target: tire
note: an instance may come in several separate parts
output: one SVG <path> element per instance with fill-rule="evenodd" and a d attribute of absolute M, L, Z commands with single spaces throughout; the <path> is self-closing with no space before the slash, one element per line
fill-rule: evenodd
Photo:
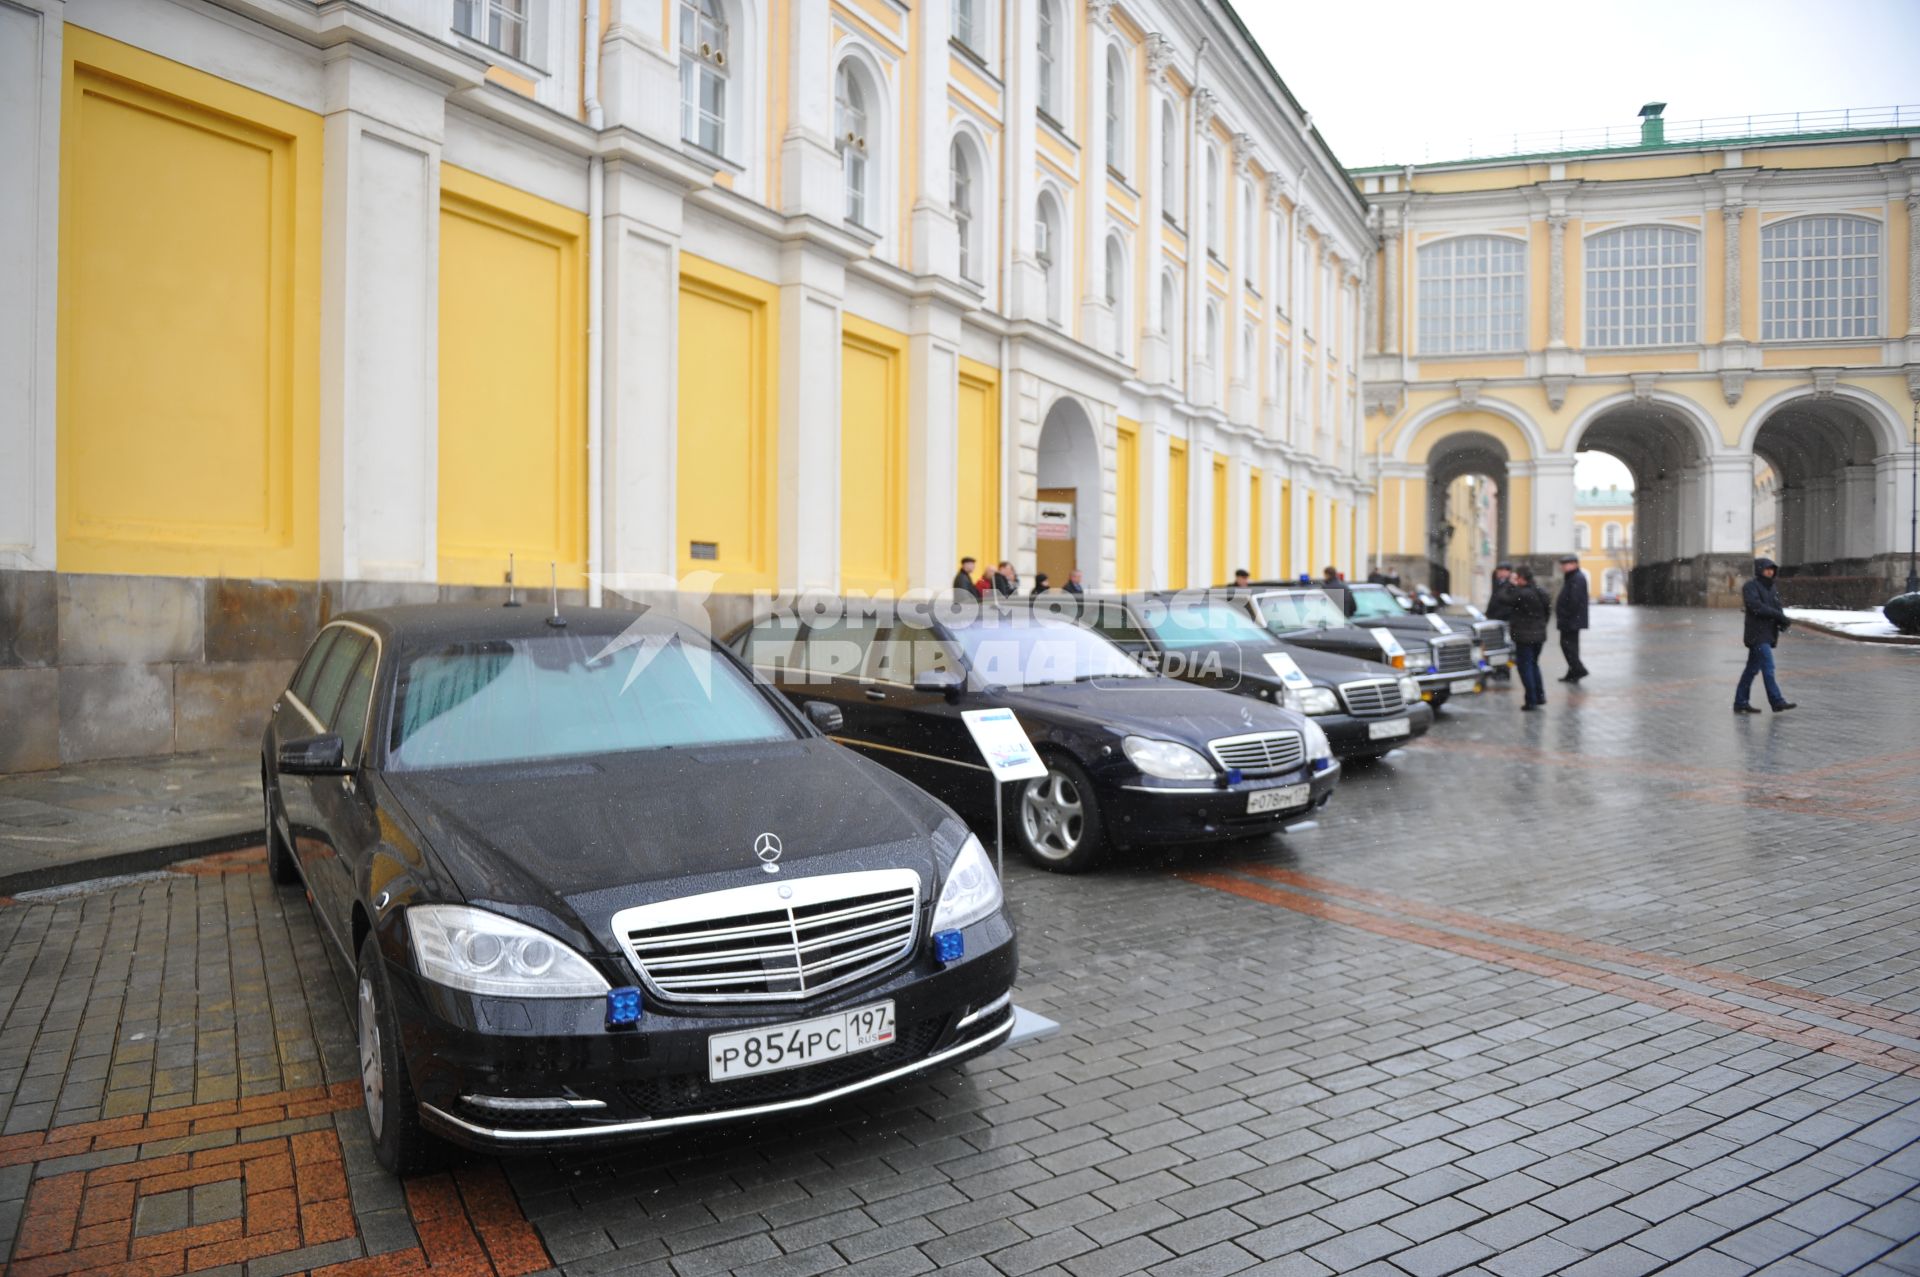
<path fill-rule="evenodd" d="M 355 981 L 354 1025 L 367 1120 L 376 1160 L 390 1173 L 403 1176 L 431 1169 L 440 1162 L 444 1148 L 420 1127 L 418 1106 L 400 1049 L 400 1035 L 384 963 L 376 938 L 370 930 L 360 946 Z"/>
<path fill-rule="evenodd" d="M 298 865 L 285 842 L 279 835 L 275 819 L 274 789 L 263 765 L 262 776 L 263 810 L 267 871 L 271 882 L 282 885 L 292 885 L 301 881 Z"/>
<path fill-rule="evenodd" d="M 1033 864 L 1053 872 L 1078 873 L 1089 871 L 1103 860 L 1108 850 L 1104 825 L 1091 784 L 1081 766 L 1068 758 L 1054 755 L 1046 756 L 1047 776 L 1021 782 L 1012 789 L 1006 819 L 1017 847 Z"/>

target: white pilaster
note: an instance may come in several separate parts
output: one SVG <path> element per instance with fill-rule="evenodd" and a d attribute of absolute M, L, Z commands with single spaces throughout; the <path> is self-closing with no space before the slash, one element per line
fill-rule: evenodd
<path fill-rule="evenodd" d="M 909 392 L 906 507 L 908 513 L 908 586 L 936 587 L 949 577 L 960 550 L 956 544 L 958 436 L 957 393 L 961 315 L 951 305 L 925 297 L 912 304 L 909 340 Z"/>
<path fill-rule="evenodd" d="M 600 97 L 607 127 L 626 126 L 666 146 L 679 146 L 679 88 L 675 38 L 664 7 L 653 0 L 601 0 L 611 7 L 611 21 L 603 41 L 600 69 Z"/>
<path fill-rule="evenodd" d="M 1723 455 L 1710 458 L 1706 466 L 1706 540 L 1704 548 L 1707 553 L 1744 555 L 1752 548 L 1753 496 L 1752 461 L 1747 455 Z"/>
<path fill-rule="evenodd" d="M 1533 525 L 1529 542 L 1533 555 L 1537 558 L 1573 552 L 1575 539 L 1573 520 L 1576 492 L 1574 473 L 1575 458 L 1568 456 L 1538 457 L 1532 464 L 1531 516 Z M 1510 464 L 1509 475 L 1514 478 L 1518 467 Z"/>
<path fill-rule="evenodd" d="M 326 65 L 320 367 L 319 568 L 323 580 L 432 581 L 438 576 L 438 354 L 439 172 L 445 113 L 443 91 L 373 53 L 348 45 L 335 49 Z"/>
<path fill-rule="evenodd" d="M 64 5 L 58 0 L 24 0 L 22 8 L 0 3 L 0 173 L 5 173 L 5 196 L 0 198 L 0 280 L 9 281 L 0 291 L 0 569 L 50 571 L 56 567 L 56 349 L 59 182 Z"/>
<path fill-rule="evenodd" d="M 916 113 L 918 168 L 915 175 L 915 196 L 910 215 L 911 254 L 905 257 L 915 274 L 952 278 L 958 275 L 958 237 L 953 215 L 947 109 L 950 60 L 948 34 L 951 29 L 951 0 L 918 0 L 921 39 L 914 53 L 918 73 L 919 97 Z"/>
<path fill-rule="evenodd" d="M 1836 476 L 1838 487 L 1838 518 L 1836 522 L 1840 543 L 1836 549 L 1836 557 L 1850 559 L 1865 559 L 1875 553 L 1875 500 L 1874 469 L 1871 463 L 1844 467 Z"/>
<path fill-rule="evenodd" d="M 1083 223 L 1080 238 L 1080 260 L 1084 265 L 1084 291 L 1080 299 L 1079 335 L 1082 342 L 1104 353 L 1114 350 L 1116 316 L 1108 303 L 1105 266 L 1107 165 L 1106 160 L 1106 48 L 1111 35 L 1112 0 L 1089 0 L 1085 10 L 1088 23 L 1086 82 L 1084 88 L 1082 174 Z"/>
<path fill-rule="evenodd" d="M 832 23 L 829 0 L 793 0 L 788 7 L 788 127 L 781 141 L 781 211 L 789 215 L 807 215 L 837 228 L 844 219 L 844 189 L 840 159 L 833 146 Z M 736 74 L 754 74 L 750 68 L 736 68 Z M 759 127 L 758 122 L 747 122 L 745 127 Z"/>
<path fill-rule="evenodd" d="M 1914 486 L 1917 466 L 1913 451 L 1907 450 L 1875 458 L 1874 465 L 1878 497 L 1876 504 L 1876 553 L 1892 553 L 1903 559 L 1911 553 L 1914 545 Z"/>
<path fill-rule="evenodd" d="M 841 305 L 845 287 L 845 261 L 799 241 L 786 246 L 781 260 L 778 486 L 780 584 L 789 590 L 837 589 L 839 582 L 840 436 L 841 368 Z"/>

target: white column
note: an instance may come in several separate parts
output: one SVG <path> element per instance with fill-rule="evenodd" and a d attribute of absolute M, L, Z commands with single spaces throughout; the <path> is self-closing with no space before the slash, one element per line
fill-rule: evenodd
<path fill-rule="evenodd" d="M 1078 334 L 1082 342 L 1103 353 L 1112 352 L 1115 346 L 1113 326 L 1117 319 L 1106 299 L 1105 265 L 1107 163 L 1106 158 L 1106 48 L 1111 35 L 1112 0 L 1088 0 L 1086 11 L 1088 30 L 1086 70 L 1082 109 L 1084 146 L 1081 165 L 1083 214 L 1079 260 L 1085 264 Z"/>
<path fill-rule="evenodd" d="M 1574 473 L 1576 460 L 1570 456 L 1549 456 L 1536 459 L 1532 464 L 1531 516 L 1533 525 L 1529 542 L 1533 556 L 1539 558 L 1573 552 L 1575 543 L 1573 512 L 1576 493 Z M 1509 475 L 1513 476 L 1520 467 L 1509 464 Z"/>
<path fill-rule="evenodd" d="M 611 21 L 602 45 L 600 76 L 600 97 L 607 127 L 625 126 L 667 146 L 678 146 L 680 140 L 677 41 L 668 21 L 666 8 L 654 0 L 601 0 L 611 7 Z"/>
<path fill-rule="evenodd" d="M 1803 505 L 1806 534 L 1802 545 L 1809 562 L 1825 562 L 1838 557 L 1840 539 L 1838 535 L 1838 481 L 1833 474 L 1814 477 L 1805 486 Z"/>
<path fill-rule="evenodd" d="M 956 542 L 957 492 L 955 485 L 958 443 L 957 388 L 961 314 L 954 306 L 931 297 L 913 302 L 909 328 L 909 392 L 906 507 L 908 524 L 907 573 L 909 587 L 937 587 L 950 576 L 959 551 Z"/>
<path fill-rule="evenodd" d="M 787 215 L 809 215 L 836 227 L 843 221 L 844 191 L 840 160 L 833 146 L 832 57 L 831 46 L 832 22 L 828 0 L 793 0 L 788 9 L 788 127 L 781 141 L 782 185 L 780 207 Z M 755 74 L 751 68 L 735 68 L 735 74 Z M 758 122 L 748 121 L 742 127 L 758 127 Z"/>
<path fill-rule="evenodd" d="M 783 252 L 781 261 L 778 486 L 780 585 L 792 589 L 837 589 L 839 580 L 840 438 L 841 310 L 845 287 L 845 261 L 803 243 L 792 243 Z"/>
<path fill-rule="evenodd" d="M 1306 359 L 1306 336 L 1310 318 L 1310 244 L 1309 233 L 1312 223 L 1311 211 L 1305 205 L 1296 205 L 1293 218 L 1294 235 L 1292 242 L 1293 259 L 1289 273 L 1291 336 L 1289 351 L 1289 376 L 1292 382 L 1289 440 L 1297 447 L 1304 446 L 1309 437 L 1312 410 L 1310 385 Z"/>
<path fill-rule="evenodd" d="M 1218 104 L 1212 90 L 1201 88 L 1194 92 L 1188 130 L 1187 162 L 1189 195 L 1187 219 L 1188 243 L 1186 282 L 1188 369 L 1186 388 L 1189 401 L 1207 405 L 1218 403 L 1217 376 L 1206 359 L 1204 314 L 1207 297 L 1207 253 L 1212 229 L 1207 223 L 1207 154 L 1209 143 L 1209 125 Z"/>
<path fill-rule="evenodd" d="M 439 170 L 445 106 L 441 91 L 369 52 L 346 46 L 327 64 L 324 136 L 320 371 L 319 570 L 323 580 L 431 581 L 437 579 Z"/>
<path fill-rule="evenodd" d="M 1807 561 L 1806 544 L 1805 490 L 1797 485 L 1790 487 L 1783 485 L 1776 490 L 1776 539 L 1778 544 L 1777 561 L 1783 566 L 1797 566 Z"/>
<path fill-rule="evenodd" d="M 1251 423 L 1255 418 L 1254 394 L 1258 383 L 1257 371 L 1246 366 L 1246 279 L 1253 266 L 1245 254 L 1248 237 L 1246 221 L 1254 213 L 1247 189 L 1252 180 L 1255 157 L 1251 134 L 1241 133 L 1235 136 L 1225 196 L 1233 230 L 1223 256 L 1229 263 L 1229 298 L 1223 355 L 1233 372 L 1227 412 L 1236 423 Z"/>
<path fill-rule="evenodd" d="M 1874 468 L 1870 463 L 1844 467 L 1838 474 L 1841 543 L 1837 556 L 1849 559 L 1867 559 L 1875 553 L 1875 495 Z"/>
<path fill-rule="evenodd" d="M 1148 542 L 1143 559 L 1142 580 L 1147 589 L 1165 589 L 1170 581 L 1169 462 L 1169 424 L 1159 415 L 1162 410 L 1158 401 L 1152 401 L 1148 410 L 1149 418 L 1141 421 L 1141 450 L 1147 508 L 1146 526 Z"/>
<path fill-rule="evenodd" d="M 1382 283 L 1382 304 L 1384 327 L 1383 348 L 1386 354 L 1397 355 L 1400 351 L 1401 306 L 1400 297 L 1400 250 L 1402 229 L 1398 221 L 1391 221 L 1383 230 L 1384 252 L 1384 267 Z"/>
<path fill-rule="evenodd" d="M 915 198 L 910 217 L 911 255 L 902 255 L 916 274 L 952 278 L 958 276 L 958 238 L 953 217 L 947 108 L 950 58 L 948 34 L 951 29 L 950 0 L 919 0 L 921 41 L 914 54 L 918 71 L 919 99 L 916 110 L 918 167 L 915 177 Z"/>
<path fill-rule="evenodd" d="M 678 572 L 677 502 L 678 258 L 683 206 L 681 191 L 664 185 L 651 168 L 617 159 L 606 166 L 603 264 L 605 334 L 603 340 L 604 405 L 602 484 L 603 569 L 613 589 L 641 575 L 673 576 Z"/>
<path fill-rule="evenodd" d="M 1708 460 L 1706 467 L 1706 511 L 1707 525 L 1704 549 L 1706 553 L 1742 555 L 1750 551 L 1752 546 L 1753 500 L 1752 458 L 1746 455 L 1716 455 Z"/>
<path fill-rule="evenodd" d="M 1736 203 L 1723 207 L 1724 253 L 1723 270 L 1724 280 L 1723 303 L 1724 342 L 1738 342 L 1742 340 L 1742 323 L 1741 224 L 1744 208 Z"/>
<path fill-rule="evenodd" d="M 0 569 L 51 571 L 56 567 L 56 346 L 59 185 L 64 5 L 56 0 L 25 0 L 25 8 L 0 4 L 0 173 L 4 173 L 5 196 L 0 198 L 0 280 L 9 281 L 0 291 Z"/>
<path fill-rule="evenodd" d="M 1902 566 L 1896 576 L 1904 576 L 1904 566 L 1913 546 L 1914 483 L 1916 464 L 1911 449 L 1875 458 L 1874 465 L 1878 497 L 1876 511 L 1875 553 L 1890 553 L 1898 558 Z"/>
<path fill-rule="evenodd" d="M 1146 40 L 1147 90 L 1142 101 L 1140 123 L 1148 133 L 1147 171 L 1139 176 L 1143 212 L 1139 248 L 1144 260 L 1144 292 L 1133 309 L 1139 326 L 1143 330 L 1141 380 L 1153 383 L 1169 380 L 1173 376 L 1171 335 L 1175 317 L 1162 314 L 1160 282 L 1164 266 L 1162 239 L 1163 211 L 1175 207 L 1180 194 L 1162 189 L 1163 150 L 1168 140 L 1160 126 L 1163 103 L 1171 101 L 1165 82 L 1165 70 L 1172 58 L 1172 45 L 1164 36 L 1150 33 Z"/>

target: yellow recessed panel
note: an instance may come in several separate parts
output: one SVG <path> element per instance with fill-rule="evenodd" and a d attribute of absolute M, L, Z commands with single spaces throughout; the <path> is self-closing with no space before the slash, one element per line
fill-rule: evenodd
<path fill-rule="evenodd" d="M 1168 584 L 1171 589 L 1187 588 L 1189 573 L 1189 531 L 1188 524 L 1189 502 L 1189 460 L 1186 441 L 1169 439 L 1168 489 Z"/>
<path fill-rule="evenodd" d="M 317 420 L 321 119 L 307 111 L 70 26 L 64 36 L 58 356 L 58 513 L 60 566 L 68 571 L 312 578 L 317 572 Z"/>
<path fill-rule="evenodd" d="M 905 486 L 907 363 L 905 336 L 847 314 L 842 319 L 840 548 L 842 589 L 851 592 L 903 591 L 906 587 Z"/>
<path fill-rule="evenodd" d="M 1139 589 L 1140 504 L 1139 451 L 1140 426 L 1137 421 L 1122 417 L 1118 419 L 1116 442 L 1116 574 L 1119 588 L 1127 590 Z"/>
<path fill-rule="evenodd" d="M 956 451 L 956 554 L 975 557 L 983 573 L 1000 559 L 1000 517 L 1000 417 L 998 372 L 989 366 L 962 359 L 958 379 L 958 435 Z"/>

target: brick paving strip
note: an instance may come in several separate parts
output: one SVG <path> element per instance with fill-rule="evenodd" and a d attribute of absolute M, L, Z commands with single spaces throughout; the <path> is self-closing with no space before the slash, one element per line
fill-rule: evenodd
<path fill-rule="evenodd" d="M 1251 875 L 1277 882 L 1297 882 L 1305 876 L 1250 863 L 1228 872 L 1191 872 L 1178 875 L 1188 882 L 1399 940 L 1430 947 L 1689 1015 L 1696 1019 L 1820 1051 L 1899 1074 L 1920 1075 L 1920 1038 L 1893 1035 L 1876 1026 L 1877 1038 L 1844 1030 L 1795 1018 L 1786 1010 L 1765 1010 L 1700 991 L 1684 989 L 1654 979 L 1482 939 L 1333 903 L 1299 891 L 1272 887 L 1240 875 Z M 1483 931 L 1528 932 L 1533 942 L 1579 953 L 1584 942 L 1533 929 L 1488 923 L 1454 911 L 1405 908 L 1398 902 L 1388 906 L 1416 916 L 1449 915 L 1445 921 Z M 1368 903 L 1380 904 L 1393 898 L 1313 878 L 1315 889 L 1355 897 L 1373 897 Z M 1610 961 L 1653 967 L 1660 963 L 1650 956 L 1604 946 Z M 1802 1012 L 1809 1006 L 1831 1007 L 1840 1000 L 1794 990 Z M 1915 1017 L 1881 1015 L 1884 1025 L 1901 1024 Z M 1842 1008 L 1856 1015 L 1873 1009 L 1848 1002 Z"/>

